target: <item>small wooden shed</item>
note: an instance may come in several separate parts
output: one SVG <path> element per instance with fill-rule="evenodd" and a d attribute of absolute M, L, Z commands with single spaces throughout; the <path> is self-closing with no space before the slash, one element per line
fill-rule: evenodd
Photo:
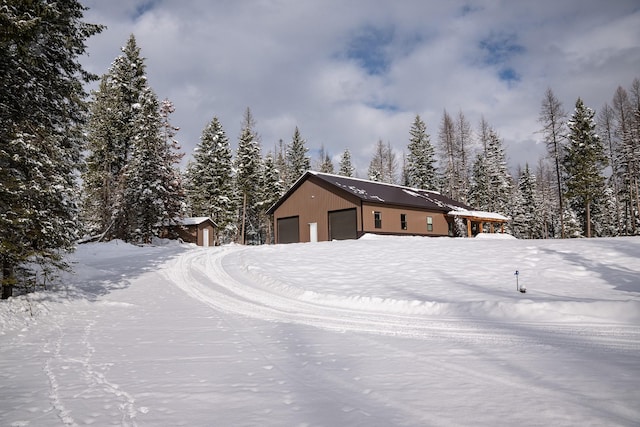
<path fill-rule="evenodd" d="M 216 235 L 215 231 L 217 227 L 214 221 L 209 217 L 186 217 L 175 221 L 176 222 L 168 227 L 167 234 L 170 235 L 172 234 L 177 237 L 188 243 L 194 243 L 200 246 L 207 247 L 216 245 L 215 237 Z"/>

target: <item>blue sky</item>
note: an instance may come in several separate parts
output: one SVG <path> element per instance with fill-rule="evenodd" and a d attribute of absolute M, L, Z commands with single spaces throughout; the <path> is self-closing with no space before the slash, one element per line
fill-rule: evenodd
<path fill-rule="evenodd" d="M 462 111 L 475 130 L 482 116 L 496 129 L 505 143 L 510 166 L 537 164 L 544 149 L 540 141 L 538 117 L 542 96 L 550 86 L 569 112 L 579 96 L 595 111 L 610 101 L 617 86 L 629 88 L 634 78 L 640 78 L 640 4 L 635 0 L 595 1 L 497 1 L 352 0 L 347 2 L 336 0 L 185 0 L 84 0 L 86 21 L 108 25 L 108 29 L 88 41 L 89 55 L 82 61 L 89 70 L 100 75 L 106 72 L 130 34 L 134 34 L 146 60 L 149 82 L 160 98 L 168 98 L 175 103 L 174 124 L 181 127 L 178 138 L 189 156 L 207 122 L 217 115 L 235 146 L 244 110 L 251 107 L 264 151 L 272 150 L 280 140 L 289 142 L 297 125 L 311 153 L 317 153 L 322 145 L 337 162 L 344 148 L 351 151 L 359 176 L 364 177 L 377 140 L 390 143 L 400 160 L 407 146 L 409 129 L 417 113 L 423 118 L 435 146 L 444 110 L 453 116 Z"/>

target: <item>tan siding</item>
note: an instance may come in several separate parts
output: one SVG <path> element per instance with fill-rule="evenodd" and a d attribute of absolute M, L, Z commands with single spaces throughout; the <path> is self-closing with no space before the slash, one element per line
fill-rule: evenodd
<path fill-rule="evenodd" d="M 197 230 L 197 245 L 204 246 L 204 229 L 209 229 L 209 234 L 208 238 L 209 242 L 208 246 L 214 246 L 215 242 L 215 238 L 214 234 L 215 230 L 213 226 L 207 221 L 198 225 Z"/>
<path fill-rule="evenodd" d="M 448 236 L 448 224 L 444 214 L 440 212 L 430 212 L 407 208 L 378 205 L 379 204 L 363 204 L 363 219 L 365 232 L 419 235 Z M 381 212 L 382 228 L 375 228 L 374 219 L 374 212 Z M 406 214 L 407 222 L 407 230 L 401 229 L 401 214 Z M 427 229 L 427 216 L 433 217 L 433 231 L 429 232 Z"/>
<path fill-rule="evenodd" d="M 318 241 L 327 241 L 329 237 L 328 222 L 328 212 L 331 211 L 352 208 L 359 208 L 359 203 L 355 200 L 348 200 L 335 194 L 324 187 L 313 181 L 313 177 L 310 177 L 277 208 L 274 213 L 274 223 L 277 223 L 278 218 L 283 218 L 295 216 L 299 216 L 300 238 L 301 242 L 310 242 L 309 223 L 317 223 Z M 358 209 L 357 213 L 358 229 L 361 230 L 361 217 Z M 276 243 L 279 237 L 276 234 Z"/>

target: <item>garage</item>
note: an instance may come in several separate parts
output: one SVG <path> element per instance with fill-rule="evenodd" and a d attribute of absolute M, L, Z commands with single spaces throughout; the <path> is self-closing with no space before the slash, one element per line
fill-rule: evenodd
<path fill-rule="evenodd" d="M 277 229 L 278 243 L 296 243 L 300 242 L 299 231 L 299 216 L 293 216 L 295 217 L 279 218 L 277 221 Z"/>
<path fill-rule="evenodd" d="M 357 217 L 356 208 L 348 209 L 335 211 L 331 211 L 328 213 L 329 217 L 329 239 L 332 240 L 357 239 Z"/>

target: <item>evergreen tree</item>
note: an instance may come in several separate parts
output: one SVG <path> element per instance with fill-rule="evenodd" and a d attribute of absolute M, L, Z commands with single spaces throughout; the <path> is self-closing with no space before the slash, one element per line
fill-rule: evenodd
<path fill-rule="evenodd" d="M 620 199 L 624 209 L 625 234 L 640 234 L 640 99 L 640 81 L 635 79 L 635 91 L 632 85 L 632 93 L 635 99 L 631 99 L 627 91 L 620 87 L 616 91 L 613 100 L 613 108 L 615 112 L 617 124 L 615 131 L 618 142 L 618 147 L 616 155 L 616 163 L 618 167 L 618 178 L 620 185 Z"/>
<path fill-rule="evenodd" d="M 609 208 L 613 216 L 614 226 L 615 231 L 611 231 L 608 235 L 615 236 L 623 233 L 624 226 L 622 219 L 620 201 L 620 184 L 619 180 L 620 176 L 620 171 L 617 160 L 617 142 L 615 136 L 615 113 L 612 107 L 607 104 L 605 104 L 598 114 L 597 126 L 607 153 L 608 161 L 612 172 L 608 179 L 608 185 L 611 189 L 611 197 L 613 197 L 613 204 L 609 204 L 612 200 L 608 200 Z"/>
<path fill-rule="evenodd" d="M 487 155 L 488 160 L 490 184 L 493 194 L 492 211 L 508 216 L 511 210 L 511 198 L 513 186 L 513 181 L 508 169 L 504 147 L 501 140 L 495 131 L 491 131 Z"/>
<path fill-rule="evenodd" d="M 501 140 L 493 129 L 489 128 L 488 132 L 486 153 L 479 153 L 473 166 L 473 178 L 469 198 L 473 206 L 477 209 L 500 213 L 508 217 L 511 211 L 512 183 L 512 179 L 508 171 L 504 150 Z"/>
<path fill-rule="evenodd" d="M 162 170 L 161 181 L 166 191 L 161 193 L 162 201 L 165 211 L 165 219 L 170 220 L 182 217 L 186 210 L 186 192 L 179 166 L 184 154 L 181 150 L 180 144 L 175 138 L 176 133 L 179 131 L 179 127 L 173 126 L 170 122 L 169 117 L 175 110 L 173 103 L 165 98 L 160 104 L 159 112 L 160 118 L 161 140 L 164 144 L 161 149 L 164 165 Z"/>
<path fill-rule="evenodd" d="M 335 172 L 333 163 L 330 156 L 322 145 L 320 153 L 320 160 L 318 168 L 319 172 L 332 174 Z"/>
<path fill-rule="evenodd" d="M 304 173 L 310 169 L 310 159 L 307 155 L 308 150 L 306 147 L 306 141 L 301 136 L 298 128 L 296 126 L 291 143 L 287 147 L 286 158 L 288 167 L 288 171 L 287 175 L 290 181 L 289 186 L 301 177 Z"/>
<path fill-rule="evenodd" d="M 237 209 L 233 175 L 233 166 L 231 148 L 225 132 L 218 118 L 214 117 L 202 132 L 200 142 L 194 151 L 193 160 L 187 167 L 186 173 L 188 181 L 187 189 L 192 216 L 210 216 L 217 225 L 218 234 L 215 241 L 229 243 L 237 232 Z"/>
<path fill-rule="evenodd" d="M 538 238 L 542 236 L 539 230 L 540 221 L 538 216 L 538 212 L 536 192 L 536 177 L 530 171 L 527 163 L 523 172 L 521 172 L 516 193 L 514 199 L 514 203 L 512 227 L 515 236 L 521 238 Z"/>
<path fill-rule="evenodd" d="M 77 1 L 69 0 L 64 2 L 5 0 L 0 8 L 0 100 L 0 251 L 2 298 L 11 297 L 15 283 L 26 283 L 14 273 L 20 270 L 30 277 L 31 271 L 26 263 L 42 263 L 44 268 L 66 267 L 62 260 L 61 251 L 72 250 L 78 234 L 77 184 L 75 178 L 81 161 L 82 137 L 81 127 L 86 119 L 86 95 L 81 85 L 96 78 L 84 70 L 77 59 L 86 52 L 85 39 L 103 30 L 101 26 L 89 24 L 82 21 L 85 8 Z"/>
<path fill-rule="evenodd" d="M 178 218 L 182 217 L 184 209 L 184 194 L 177 164 L 183 156 L 178 152 L 179 146 L 173 138 L 174 131 L 167 130 L 171 127 L 167 117 L 173 106 L 166 102 L 162 108 L 151 88 L 147 87 L 142 91 L 139 101 L 134 107 L 139 110 L 133 123 L 133 143 L 130 158 L 123 170 L 122 179 L 122 193 L 115 201 L 123 215 L 125 227 L 123 236 L 126 240 L 141 243 L 150 243 L 153 237 L 158 237 L 163 226 Z"/>
<path fill-rule="evenodd" d="M 563 163 L 566 175 L 567 197 L 583 208 L 581 221 L 586 231 L 587 237 L 591 237 L 592 223 L 591 212 L 592 204 L 596 199 L 604 198 L 605 190 L 603 171 L 607 164 L 607 160 L 604 149 L 600 139 L 595 130 L 594 112 L 584 105 L 583 101 L 578 97 L 575 110 L 568 124 L 569 134 Z"/>
<path fill-rule="evenodd" d="M 288 177 L 288 169 L 286 157 L 286 148 L 284 143 L 282 139 L 280 139 L 276 148 L 275 152 L 274 165 L 278 173 L 279 179 L 284 187 L 289 188 L 290 184 L 290 180 Z"/>
<path fill-rule="evenodd" d="M 353 177 L 354 172 L 355 170 L 353 166 L 352 166 L 350 150 L 346 149 L 342 154 L 339 166 L 338 174 L 342 176 Z"/>
<path fill-rule="evenodd" d="M 274 237 L 272 227 L 273 222 L 271 217 L 265 212 L 277 202 L 284 192 L 283 187 L 278 174 L 272 154 L 268 153 L 264 160 L 260 184 L 260 197 L 258 203 L 258 207 L 260 218 L 260 223 L 261 235 L 264 235 L 263 243 L 273 243 Z"/>
<path fill-rule="evenodd" d="M 108 71 L 102 78 L 99 91 L 95 92 L 91 108 L 91 117 L 88 130 L 88 145 L 87 168 L 83 175 L 85 197 L 84 214 L 91 232 L 100 232 L 108 238 L 116 238 L 127 239 L 130 228 L 128 222 L 130 215 L 124 210 L 123 197 L 122 175 L 131 155 L 134 135 L 137 131 L 134 125 L 140 112 L 140 98 L 147 87 L 144 60 L 136 43 L 135 37 L 131 35 L 122 50 L 122 54 L 117 57 Z"/>
<path fill-rule="evenodd" d="M 428 190 L 437 190 L 436 181 L 435 156 L 434 149 L 430 142 L 430 138 L 426 131 L 426 126 L 418 114 L 413 122 L 410 131 L 410 138 L 408 146 L 409 153 L 406 160 L 406 185 L 417 188 Z"/>
<path fill-rule="evenodd" d="M 235 161 L 236 177 L 237 187 L 240 199 L 240 243 L 245 244 L 251 241 L 256 242 L 258 238 L 259 227 L 258 202 L 259 186 L 262 170 L 261 148 L 257 135 L 253 129 L 255 125 L 250 109 L 246 109 L 241 132 L 239 138 L 237 153 Z"/>
<path fill-rule="evenodd" d="M 472 178 L 469 196 L 468 197 L 470 203 L 475 209 L 488 211 L 492 211 L 492 194 L 489 176 L 489 169 L 487 157 L 481 153 L 478 153 L 472 167 Z"/>

